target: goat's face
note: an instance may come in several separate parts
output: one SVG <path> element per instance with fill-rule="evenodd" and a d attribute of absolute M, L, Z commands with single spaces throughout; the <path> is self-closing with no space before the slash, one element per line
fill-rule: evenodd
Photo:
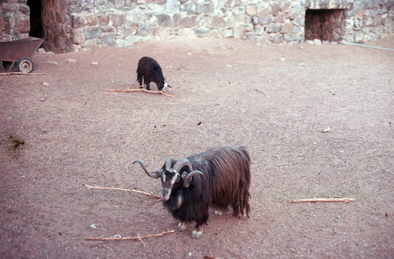
<path fill-rule="evenodd" d="M 162 199 L 166 201 L 170 198 L 172 190 L 175 184 L 180 182 L 181 181 L 181 177 L 180 174 L 171 168 L 169 169 L 163 168 L 162 171 L 161 175 L 162 187 Z"/>
<path fill-rule="evenodd" d="M 171 88 L 171 87 L 168 82 L 164 79 L 164 80 L 160 82 L 157 84 L 159 92 L 160 91 L 161 91 L 165 90 L 169 88 Z"/>
<path fill-rule="evenodd" d="M 197 174 L 201 174 L 203 173 L 197 170 L 192 171 L 192 164 L 189 160 L 185 158 L 177 161 L 175 161 L 171 158 L 167 158 L 164 165 L 160 170 L 152 172 L 148 172 L 144 165 L 143 161 L 139 160 L 134 161 L 133 163 L 139 163 L 144 171 L 147 175 L 153 178 L 161 178 L 162 184 L 162 198 L 166 201 L 170 199 L 173 188 L 178 184 L 182 184 L 182 188 L 188 188 L 193 176 Z"/>

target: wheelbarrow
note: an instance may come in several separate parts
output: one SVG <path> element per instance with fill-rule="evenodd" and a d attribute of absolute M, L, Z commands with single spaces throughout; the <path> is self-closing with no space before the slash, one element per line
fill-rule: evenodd
<path fill-rule="evenodd" d="M 34 68 L 34 64 L 31 58 L 36 52 L 39 47 L 43 43 L 44 39 L 32 37 L 22 39 L 13 41 L 4 42 L 0 42 L 0 62 L 4 69 L 8 72 L 13 68 L 23 73 L 28 73 L 32 72 Z"/>

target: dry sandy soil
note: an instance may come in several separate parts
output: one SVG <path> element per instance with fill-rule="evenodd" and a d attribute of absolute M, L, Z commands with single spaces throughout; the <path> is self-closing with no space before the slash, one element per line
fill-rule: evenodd
<path fill-rule="evenodd" d="M 44 75 L 0 76 L 0 196 L 0 258 L 200 258 L 207 256 L 228 258 L 394 258 L 394 51 L 389 51 L 341 45 L 316 45 L 285 46 L 260 44 L 245 41 L 208 39 L 175 39 L 141 44 L 125 49 L 97 49 L 57 55 L 35 54 L 36 72 Z M 201 239 L 191 239 L 191 227 L 186 231 L 140 241 L 87 241 L 88 237 L 132 236 L 153 234 L 175 228 L 176 222 L 161 204 L 150 198 L 133 193 L 87 189 L 83 184 L 131 188 L 160 194 L 160 183 L 144 175 L 139 167 L 130 163 L 136 159 L 144 159 L 150 170 L 159 169 L 167 156 L 179 158 L 219 145 L 245 145 L 252 157 L 251 219 L 238 219 L 231 216 L 231 211 L 221 216 L 212 214 Z M 144 93 L 107 93 L 103 90 L 135 88 L 137 59 L 146 55 L 156 58 L 173 88 L 170 92 L 176 98 Z M 289 203 L 288 200 L 314 197 L 339 197 L 356 198 L 352 203 Z M 371 44 L 394 48 L 394 37 Z"/>

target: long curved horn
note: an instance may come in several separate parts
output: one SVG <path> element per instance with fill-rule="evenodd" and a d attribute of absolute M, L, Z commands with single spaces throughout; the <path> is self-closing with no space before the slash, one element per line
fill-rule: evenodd
<path fill-rule="evenodd" d="M 133 161 L 133 164 L 137 163 L 139 163 L 143 170 L 148 176 L 156 179 L 161 177 L 161 172 L 160 170 L 158 171 L 151 172 L 151 173 L 147 171 L 146 167 L 145 166 L 143 161 L 141 160 L 137 160 Z"/>
<path fill-rule="evenodd" d="M 166 170 L 170 170 L 171 169 L 171 165 L 172 159 L 173 158 L 167 157 L 165 161 L 165 168 Z"/>
<path fill-rule="evenodd" d="M 192 179 L 193 176 L 198 174 L 203 175 L 203 173 L 201 171 L 197 170 L 193 170 L 193 171 L 186 175 L 186 176 L 183 182 L 183 186 L 184 188 L 188 188 Z"/>
<path fill-rule="evenodd" d="M 190 171 L 191 169 L 192 171 L 192 164 L 187 158 L 183 158 L 185 159 L 178 160 L 175 164 L 173 168 L 173 170 L 174 170 L 179 174 L 181 169 L 186 166 L 188 166 Z"/>

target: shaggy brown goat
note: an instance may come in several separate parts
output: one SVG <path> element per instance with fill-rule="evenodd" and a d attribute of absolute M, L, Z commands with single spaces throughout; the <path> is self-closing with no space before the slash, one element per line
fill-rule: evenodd
<path fill-rule="evenodd" d="M 173 217 L 179 220 L 178 230 L 183 231 L 186 229 L 186 224 L 192 221 L 196 221 L 196 226 L 192 233 L 192 238 L 199 238 L 202 234 L 201 226 L 207 223 L 209 216 L 209 207 L 224 210 L 226 210 L 230 205 L 233 209 L 233 215 L 238 216 L 246 214 L 249 217 L 250 208 L 249 203 L 250 194 L 249 189 L 251 179 L 250 168 L 250 158 L 248 153 L 244 147 L 216 147 L 203 152 L 177 161 L 171 158 L 167 158 L 161 169 L 153 172 L 148 172 L 142 160 L 135 160 L 133 163 L 139 163 L 146 174 L 153 178 L 161 178 L 162 184 L 162 191 L 163 205 L 172 213 Z"/>

